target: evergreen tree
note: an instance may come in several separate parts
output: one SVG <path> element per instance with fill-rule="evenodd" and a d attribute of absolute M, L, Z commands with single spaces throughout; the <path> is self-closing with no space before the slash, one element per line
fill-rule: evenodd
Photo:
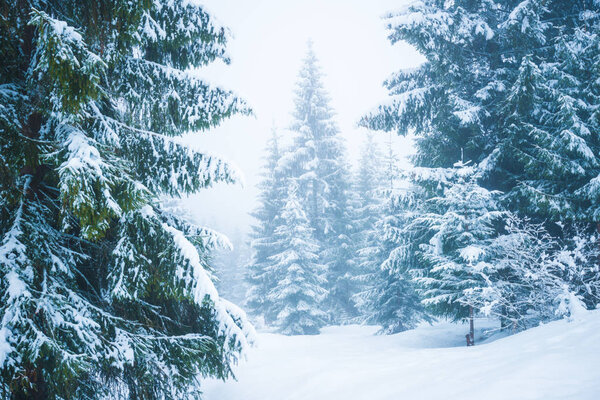
<path fill-rule="evenodd" d="M 597 233 L 590 236 L 587 224 L 583 223 L 569 228 L 563 226 L 561 230 L 562 235 L 559 241 L 558 251 L 555 256 L 555 269 L 563 282 L 567 283 L 568 292 L 580 299 L 586 305 L 588 309 L 595 309 L 600 302 L 600 268 L 598 264 L 600 257 L 600 248 L 598 245 L 599 238 Z"/>
<path fill-rule="evenodd" d="M 355 174 L 352 194 L 354 195 L 353 214 L 354 233 L 353 242 L 357 245 L 358 249 L 367 249 L 372 241 L 372 233 L 379 216 L 382 212 L 382 206 L 385 194 L 383 189 L 385 184 L 384 163 L 384 159 L 378 146 L 374 140 L 372 134 L 369 134 L 363 145 L 360 157 L 358 161 L 358 167 Z M 367 269 L 363 264 L 372 261 L 372 257 L 367 254 L 357 256 L 358 263 L 361 269 Z"/>
<path fill-rule="evenodd" d="M 280 217 L 282 223 L 276 228 L 276 236 L 282 252 L 271 256 L 274 272 L 279 280 L 275 286 L 269 291 L 268 299 L 277 310 L 277 319 L 275 323 L 281 333 L 289 335 L 302 334 L 318 334 L 320 327 L 324 325 L 327 315 L 321 308 L 322 299 L 328 293 L 323 287 L 325 282 L 323 266 L 318 262 L 319 258 L 317 253 L 319 248 L 312 236 L 312 230 L 297 194 L 298 188 L 293 180 L 288 190 L 286 202 Z"/>
<path fill-rule="evenodd" d="M 498 193 L 488 191 L 477 184 L 473 168 L 460 162 L 451 170 L 440 169 L 433 175 L 429 169 L 415 179 L 430 181 L 434 184 L 440 184 L 440 174 L 446 186 L 440 195 L 431 197 L 412 224 L 424 227 L 428 233 L 428 242 L 420 245 L 420 254 L 422 271 L 417 280 L 423 287 L 422 292 L 424 304 L 432 306 L 439 314 L 451 316 L 456 319 L 465 318 L 472 314 L 473 302 L 471 298 L 472 292 L 487 284 L 482 273 L 486 265 L 482 261 L 486 255 L 491 252 L 489 248 L 491 241 L 497 234 L 495 224 L 503 218 L 503 214 L 498 208 Z M 418 175 L 422 172 L 417 169 L 414 175 Z"/>
<path fill-rule="evenodd" d="M 352 275 L 347 272 L 352 269 L 352 249 L 350 236 L 351 224 L 351 216 L 348 197 L 349 185 L 348 167 L 346 163 L 344 146 L 337 127 L 333 119 L 333 111 L 329 104 L 329 99 L 322 85 L 322 73 L 318 65 L 311 43 L 309 43 L 308 51 L 301 70 L 296 95 L 293 129 L 296 134 L 291 149 L 281 160 L 281 166 L 290 178 L 296 180 L 299 187 L 298 194 L 306 206 L 307 217 L 314 232 L 314 236 L 321 248 L 320 259 L 327 267 L 327 278 L 329 293 L 327 301 L 331 322 L 344 322 L 357 313 L 351 300 Z"/>
<path fill-rule="evenodd" d="M 381 209 L 381 213 L 370 236 L 372 244 L 367 249 L 368 261 L 364 267 L 367 272 L 365 290 L 357 295 L 366 322 L 382 326 L 380 333 L 391 334 L 414 328 L 422 320 L 428 319 L 411 277 L 411 269 L 414 265 L 416 249 L 415 243 L 405 228 L 413 219 L 414 198 L 409 191 L 389 192 L 389 198 Z"/>
<path fill-rule="evenodd" d="M 597 5 L 592 2 L 570 3 L 556 1 L 548 4 L 537 1 L 516 6 L 500 26 L 505 32 L 507 42 L 519 43 L 520 57 L 512 60 L 511 71 L 505 80 L 506 89 L 498 115 L 506 124 L 496 146 L 498 157 L 489 167 L 509 184 L 506 197 L 519 211 L 538 218 L 550 218 L 554 221 L 590 221 L 593 217 L 588 196 L 584 194 L 590 182 L 598 173 L 598 142 L 591 133 L 597 123 L 591 117 L 591 111 L 599 106 L 597 100 L 588 95 L 587 82 L 595 79 L 592 57 L 588 50 L 599 31 Z M 525 19 L 532 21 L 525 27 Z"/>
<path fill-rule="evenodd" d="M 252 215 L 257 220 L 257 224 L 252 227 L 253 231 L 251 235 L 251 245 L 253 252 L 252 259 L 247 268 L 246 279 L 249 285 L 246 297 L 247 306 L 255 316 L 262 316 L 267 324 L 274 322 L 277 316 L 274 308 L 267 296 L 268 292 L 277 283 L 273 274 L 274 270 L 272 256 L 280 252 L 281 248 L 275 233 L 276 229 L 282 222 L 280 218 L 287 194 L 287 180 L 278 165 L 281 155 L 280 151 L 279 138 L 274 128 L 267 149 L 267 154 L 261 182 L 259 186 L 261 191 L 259 199 L 260 205 Z"/>
<path fill-rule="evenodd" d="M 357 270 L 354 275 L 356 283 L 355 293 L 363 292 L 373 278 L 372 274 L 376 274 L 383 260 L 378 253 L 380 233 L 376 224 L 383 212 L 384 196 L 383 188 L 384 172 L 383 156 L 371 133 L 364 142 L 354 179 L 352 191 L 353 199 L 352 203 L 353 223 L 352 241 L 353 241 Z M 354 299 L 359 309 L 363 308 L 361 303 L 365 301 L 362 294 L 358 294 Z M 363 317 L 366 310 L 361 310 Z"/>
<path fill-rule="evenodd" d="M 372 134 L 368 134 L 363 146 L 354 178 L 352 194 L 353 230 L 353 241 L 357 270 L 355 274 L 355 293 L 353 297 L 357 308 L 360 312 L 359 320 L 369 322 L 371 321 L 370 315 L 372 311 L 371 302 L 373 298 L 372 290 L 374 285 L 378 284 L 380 280 L 380 267 L 386 256 L 381 251 L 381 227 L 378 223 L 385 212 L 385 197 L 387 193 L 383 189 L 386 176 L 384 172 L 384 158 Z"/>
<path fill-rule="evenodd" d="M 408 192 L 395 187 L 399 175 L 398 160 L 391 146 L 391 141 L 385 155 L 380 152 L 373 140 L 369 136 L 359 162 L 359 170 L 355 190 L 359 198 L 357 225 L 358 229 L 356 241 L 359 245 L 357 257 L 360 266 L 359 291 L 354 297 L 361 314 L 361 319 L 368 323 L 381 325 L 381 333 L 391 334 L 415 327 L 424 316 L 423 308 L 410 277 L 411 252 L 405 251 L 405 247 L 412 245 L 410 238 L 402 234 L 402 228 L 411 221 L 412 202 Z"/>
<path fill-rule="evenodd" d="M 222 378 L 231 377 L 231 366 L 252 331 L 238 308 L 220 298 L 212 283 L 208 252 L 225 241 L 209 229 L 194 226 L 174 214 L 158 200 L 193 193 L 217 182 L 234 182 L 236 171 L 220 160 L 182 146 L 173 136 L 214 127 L 232 114 L 246 111 L 244 104 L 229 92 L 210 86 L 185 72 L 218 59 L 228 60 L 225 52 L 226 30 L 214 24 L 203 8 L 182 0 L 145 2 L 24 0 L 15 5 L 0 4 L 0 238 L 0 391 L 10 398 L 92 398 L 177 399 L 198 398 L 198 380 L 207 376 Z"/>
<path fill-rule="evenodd" d="M 500 2 L 494 0 L 445 2 L 428 0 L 411 4 L 388 18 L 391 42 L 404 40 L 416 47 L 427 59 L 420 67 L 395 74 L 385 83 L 393 96 L 390 103 L 380 106 L 379 110 L 363 119 L 363 124 L 369 127 L 405 134 L 414 128 L 416 134 L 416 155 L 413 159 L 421 177 L 426 176 L 434 179 L 412 179 L 423 205 L 439 205 L 438 217 L 451 210 L 452 200 L 441 191 L 447 186 L 455 159 L 473 159 L 474 174 L 479 178 L 469 183 L 478 194 L 499 192 L 496 210 L 503 211 L 505 220 L 491 225 L 484 237 L 499 237 L 509 226 L 508 219 L 530 217 L 534 226 L 542 221 L 557 246 L 557 224 L 564 224 L 568 231 L 580 221 L 585 224 L 586 243 L 594 236 L 597 218 L 598 168 L 599 143 L 593 133 L 598 127 L 598 90 L 593 82 L 598 82 L 597 53 L 600 16 L 596 0 L 573 2 L 536 0 Z M 425 254 L 421 264 L 414 271 L 422 283 L 434 282 L 438 279 L 431 263 L 438 256 Z M 411 234 L 425 249 L 430 248 L 427 237 L 431 232 L 427 224 L 413 225 Z M 440 261 L 449 257 L 454 263 L 457 249 L 450 247 L 439 254 Z M 475 282 L 468 273 L 464 278 L 466 287 Z M 462 266 L 485 260 L 463 260 Z M 568 239 L 564 243 L 576 247 L 576 241 Z M 425 217 L 430 210 L 426 207 L 420 213 Z M 593 304 L 588 294 L 586 304 Z"/>
<path fill-rule="evenodd" d="M 501 2 L 490 0 L 481 2 L 459 1 L 448 3 L 429 0 L 413 4 L 389 18 L 392 41 L 406 40 L 426 56 L 428 61 L 415 70 L 398 72 L 385 83 L 394 96 L 391 103 L 380 107 L 379 111 L 363 120 L 365 124 L 377 129 L 396 130 L 403 135 L 411 128 L 418 130 L 416 166 L 449 168 L 463 153 L 465 159 L 473 160 L 484 173 L 481 183 L 487 188 L 504 192 L 503 200 L 512 210 L 528 214 L 538 220 L 588 221 L 594 218 L 593 196 L 598 169 L 598 142 L 591 133 L 597 127 L 598 91 L 589 85 L 598 79 L 596 65 L 600 16 L 594 1 L 571 2 L 534 0 Z"/>

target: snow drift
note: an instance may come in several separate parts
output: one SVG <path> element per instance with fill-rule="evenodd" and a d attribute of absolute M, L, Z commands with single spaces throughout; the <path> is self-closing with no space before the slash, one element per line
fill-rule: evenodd
<path fill-rule="evenodd" d="M 567 399 L 590 400 L 600 398 L 600 310 L 583 313 L 572 321 L 563 320 L 550 323 L 507 337 L 493 336 L 481 342 L 481 327 L 475 347 L 465 348 L 466 325 L 443 323 L 421 326 L 417 329 L 390 336 L 375 336 L 375 327 L 353 326 L 325 328 L 322 335 L 289 337 L 268 333 L 260 333 L 257 347 L 250 351 L 247 361 L 238 366 L 236 373 L 238 382 L 207 381 L 204 390 L 206 400 L 330 400 L 445 399 L 501 400 L 512 399 Z"/>

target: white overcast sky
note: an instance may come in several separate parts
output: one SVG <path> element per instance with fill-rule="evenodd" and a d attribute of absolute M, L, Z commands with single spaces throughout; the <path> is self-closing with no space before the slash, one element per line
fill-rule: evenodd
<path fill-rule="evenodd" d="M 289 137 L 290 114 L 293 108 L 293 93 L 299 68 L 306 51 L 306 42 L 311 39 L 325 76 L 324 84 L 331 97 L 331 103 L 337 114 L 336 118 L 342 134 L 346 138 L 350 162 L 355 162 L 367 131 L 356 126 L 360 117 L 388 98 L 382 83 L 391 73 L 400 69 L 418 66 L 424 59 L 408 45 L 401 43 L 393 46 L 389 43 L 382 16 L 401 7 L 405 0 L 200 0 L 219 22 L 230 29 L 232 36 L 228 48 L 232 61 L 229 66 L 219 62 L 201 70 L 199 74 L 214 84 L 233 90 L 248 102 L 256 115 L 252 117 L 234 117 L 215 130 L 185 138 L 195 147 L 206 152 L 219 155 L 235 163 L 245 176 L 244 186 L 218 186 L 183 200 L 195 220 L 234 236 L 237 230 L 245 233 L 252 221 L 248 214 L 256 205 L 256 189 L 266 142 L 274 125 L 279 129 L 281 135 Z M 407 140 L 397 139 L 395 143 L 397 152 L 404 155 L 411 150 Z M 387 133 L 376 133 L 383 140 L 387 140 Z"/>

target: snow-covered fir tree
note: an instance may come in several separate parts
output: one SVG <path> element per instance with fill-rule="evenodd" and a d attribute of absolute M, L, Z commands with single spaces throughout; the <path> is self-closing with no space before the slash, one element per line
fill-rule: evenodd
<path fill-rule="evenodd" d="M 600 247 L 598 243 L 600 239 L 597 232 L 590 235 L 587 224 L 582 223 L 568 228 L 559 224 L 561 231 L 561 238 L 559 241 L 558 251 L 554 255 L 556 266 L 555 270 L 562 279 L 562 281 L 567 283 L 568 291 L 579 298 L 586 305 L 588 309 L 595 309 L 600 302 L 600 267 L 599 263 L 600 257 Z"/>
<path fill-rule="evenodd" d="M 382 158 L 384 173 L 384 180 L 382 183 L 385 190 L 390 194 L 394 193 L 396 189 L 401 187 L 400 181 L 406 181 L 404 173 L 400 167 L 400 160 L 398 155 L 394 149 L 394 144 L 392 138 L 392 132 L 388 132 L 388 138 L 385 144 L 385 148 L 383 152 L 383 160 Z"/>
<path fill-rule="evenodd" d="M 319 263 L 318 251 L 319 247 L 313 237 L 313 232 L 298 195 L 298 187 L 295 181 L 291 181 L 283 209 L 280 216 L 281 223 L 276 229 L 275 234 L 280 248 L 280 252 L 270 257 L 273 262 L 273 274 L 277 280 L 276 285 L 268 292 L 268 299 L 277 313 L 275 324 L 280 332 L 287 335 L 310 334 L 318 334 L 320 328 L 326 323 L 327 315 L 322 309 L 323 300 L 327 293 L 323 287 L 325 283 L 325 267 Z"/>
<path fill-rule="evenodd" d="M 11 398 L 48 399 L 99 398 L 174 399 L 198 398 L 201 377 L 229 378 L 231 367 L 252 332 L 241 311 L 218 295 L 213 284 L 208 258 L 210 250 L 227 242 L 216 232 L 190 224 L 161 205 L 161 198 L 193 193 L 217 182 L 235 182 L 237 172 L 223 161 L 181 145 L 173 136 L 213 127 L 234 113 L 246 111 L 243 103 L 229 92 L 209 85 L 186 72 L 217 59 L 228 60 L 225 49 L 226 31 L 214 23 L 202 7 L 184 0 L 143 2 L 25 0 L 16 5 L 0 5 L 0 170 L 0 392 Z"/>
<path fill-rule="evenodd" d="M 274 270 L 272 256 L 280 252 L 280 244 L 275 234 L 277 227 L 284 223 L 280 219 L 286 199 L 288 187 L 288 181 L 278 166 L 281 155 L 278 132 L 274 128 L 268 146 L 262 176 L 262 180 L 259 185 L 260 193 L 259 198 L 260 204 L 252 215 L 258 221 L 252 228 L 251 239 L 252 259 L 247 268 L 246 277 L 249 287 L 246 297 L 246 304 L 252 314 L 256 316 L 262 316 L 267 324 L 273 323 L 277 317 L 277 313 L 267 296 L 270 289 L 277 283 L 276 278 L 273 274 Z"/>
<path fill-rule="evenodd" d="M 417 130 L 417 155 L 414 160 L 418 166 L 447 168 L 464 153 L 464 157 L 480 165 L 485 175 L 482 184 L 491 189 L 504 191 L 505 202 L 537 219 L 594 220 L 595 178 L 599 175 L 598 144 L 591 133 L 597 128 L 598 90 L 592 83 L 598 81 L 597 54 L 600 17 L 596 1 L 571 2 L 534 0 L 505 2 L 489 1 L 480 2 L 458 1 L 444 3 L 429 0 L 412 4 L 388 18 L 392 41 L 406 40 L 426 56 L 427 61 L 416 69 L 397 73 L 385 83 L 393 95 L 392 100 L 362 122 L 374 128 L 397 131 L 403 135 L 410 127 Z"/>
<path fill-rule="evenodd" d="M 385 196 L 383 188 L 387 184 L 386 179 L 387 171 L 384 170 L 387 166 L 378 144 L 374 139 L 373 134 L 369 133 L 362 146 L 361 153 L 358 162 L 358 166 L 355 174 L 351 193 L 355 195 L 354 216 L 354 226 L 357 233 L 362 234 L 366 231 L 372 228 L 380 212 L 380 208 L 382 200 Z M 364 240 L 364 236 L 358 240 Z"/>
<path fill-rule="evenodd" d="M 472 182 L 480 193 L 500 191 L 496 208 L 519 221 L 529 218 L 528 225 L 544 223 L 544 232 L 551 232 L 552 243 L 567 245 L 566 252 L 577 252 L 577 240 L 561 237 L 552 226 L 563 224 L 568 232 L 581 221 L 584 225 L 579 236 L 586 243 L 596 236 L 599 162 L 600 147 L 593 134 L 598 128 L 598 74 L 598 40 L 600 16 L 597 1 L 570 2 L 536 0 L 501 2 L 491 0 L 482 2 L 426 0 L 412 3 L 388 17 L 391 42 L 403 40 L 411 44 L 425 56 L 427 61 L 417 68 L 396 73 L 385 83 L 392 95 L 391 101 L 362 120 L 367 127 L 405 134 L 414 129 L 416 136 L 416 154 L 412 161 L 426 175 L 433 176 L 437 171 L 450 170 L 456 159 L 470 159 L 480 178 Z M 449 208 L 443 203 L 450 200 L 440 193 L 440 175 L 438 181 L 414 180 L 425 204 L 432 198 L 441 205 L 440 215 Z M 496 227 L 497 234 L 510 225 L 501 218 Z M 592 306 L 595 302 L 589 294 L 583 295 L 585 304 Z M 413 233 L 420 239 L 426 230 L 420 228 Z M 443 251 L 443 258 L 452 256 Z"/>
<path fill-rule="evenodd" d="M 350 236 L 351 228 L 351 215 L 348 195 L 350 180 L 343 142 L 333 117 L 334 113 L 329 104 L 329 98 L 323 87 L 322 74 L 310 41 L 307 54 L 300 71 L 296 94 L 292 128 L 295 134 L 292 146 L 282 158 L 280 165 L 289 177 L 297 182 L 299 196 L 305 205 L 308 220 L 314 231 L 314 236 L 320 246 L 320 261 L 327 266 L 327 287 L 329 291 L 327 306 L 331 322 L 340 323 L 348 320 L 357 314 L 351 299 L 353 278 L 349 272 L 353 269 L 353 255 Z"/>
<path fill-rule="evenodd" d="M 356 225 L 357 258 L 360 268 L 360 273 L 356 278 L 360 284 L 354 298 L 360 313 L 360 321 L 382 326 L 380 333 L 390 334 L 413 328 L 424 316 L 424 311 L 410 276 L 411 255 L 415 253 L 407 250 L 412 244 L 411 238 L 402 234 L 401 230 L 412 218 L 409 191 L 399 189 L 396 182 L 400 177 L 399 161 L 389 141 L 385 154 L 380 151 L 370 135 L 367 140 L 360 159 L 354 194 L 358 197 Z"/>
<path fill-rule="evenodd" d="M 380 233 L 376 225 L 384 211 L 384 206 L 386 194 L 383 189 L 385 176 L 384 171 L 384 158 L 376 141 L 370 133 L 364 142 L 358 162 L 358 166 L 354 176 L 352 190 L 352 199 L 353 225 L 352 240 L 354 248 L 357 270 L 354 278 L 356 282 L 356 292 L 362 293 L 354 298 L 358 308 L 362 308 L 364 289 L 371 285 L 371 281 L 378 270 L 383 260 L 378 252 L 379 246 Z"/>
<path fill-rule="evenodd" d="M 404 228 L 414 219 L 415 198 L 409 190 L 399 190 L 395 192 L 388 192 L 389 197 L 381 208 L 381 212 L 371 235 L 371 245 L 366 249 L 371 258 L 366 266 L 365 284 L 363 291 L 356 295 L 365 322 L 382 326 L 380 333 L 391 334 L 414 328 L 419 321 L 428 319 L 411 276 L 411 271 L 414 266 L 416 249 L 415 242 L 409 231 Z"/>
<path fill-rule="evenodd" d="M 482 261 L 489 251 L 490 242 L 497 234 L 496 223 L 504 217 L 498 206 L 498 193 L 486 190 L 476 183 L 476 172 L 473 168 L 459 161 L 454 169 L 417 169 L 413 172 L 415 181 L 443 187 L 439 195 L 430 197 L 411 224 L 427 231 L 428 242 L 420 244 L 421 271 L 416 280 L 422 287 L 423 303 L 435 309 L 437 313 L 459 319 L 469 316 L 473 304 L 471 294 L 487 284 L 482 273 L 486 266 Z"/>
<path fill-rule="evenodd" d="M 505 73 L 505 89 L 498 117 L 506 123 L 495 149 L 496 154 L 487 165 L 498 173 L 509 184 L 506 198 L 530 216 L 548 217 L 555 221 L 594 220 L 593 206 L 589 196 L 592 192 L 590 184 L 600 171 L 598 143 L 592 133 L 599 122 L 591 116 L 598 107 L 598 98 L 590 97 L 589 82 L 597 79 L 592 53 L 597 52 L 597 36 L 600 31 L 598 5 L 593 2 L 570 3 L 533 1 L 516 6 L 501 25 L 508 42 L 518 43 L 521 54 L 510 61 L 510 73 Z"/>

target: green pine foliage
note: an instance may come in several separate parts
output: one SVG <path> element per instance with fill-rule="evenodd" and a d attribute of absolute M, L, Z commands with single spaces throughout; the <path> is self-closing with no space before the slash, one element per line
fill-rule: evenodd
<path fill-rule="evenodd" d="M 245 104 L 228 91 L 210 86 L 188 71 L 218 59 L 228 60 L 225 50 L 227 31 L 214 23 L 203 8 L 184 1 L 27 1 L 0 4 L 0 171 L 0 375 L 0 392 L 8 398 L 99 398 L 172 399 L 199 398 L 199 379 L 207 376 L 226 378 L 252 331 L 241 310 L 218 296 L 212 282 L 209 251 L 227 242 L 212 230 L 192 225 L 163 207 L 162 198 L 193 193 L 217 182 L 235 182 L 237 171 L 221 160 L 185 147 L 175 138 L 189 131 L 205 130 L 236 113 L 247 112 Z"/>

